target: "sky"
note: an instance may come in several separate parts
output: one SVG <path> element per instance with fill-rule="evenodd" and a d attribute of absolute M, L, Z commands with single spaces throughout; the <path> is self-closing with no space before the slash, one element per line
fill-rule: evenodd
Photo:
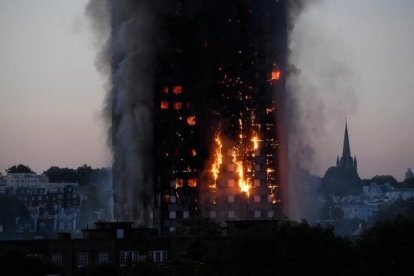
<path fill-rule="evenodd" d="M 309 142 L 314 147 L 314 155 L 309 167 L 312 173 L 323 175 L 327 168 L 335 164 L 337 155 L 341 153 L 345 118 L 348 122 L 352 154 L 358 155 L 360 177 L 367 178 L 380 174 L 392 174 L 400 181 L 408 167 L 414 167 L 414 104 L 414 0 L 326 0 L 309 8 L 300 18 L 292 36 L 293 61 L 300 70 L 302 85 L 302 104 L 305 108 L 305 123 L 310 133 Z M 97 50 L 94 45 L 93 35 L 84 14 L 85 0 L 0 0 L 0 134 L 0 172 L 14 164 L 23 163 L 40 173 L 53 165 L 74 168 L 86 163 L 94 167 L 110 166 L 111 155 L 106 142 L 107 127 L 102 115 L 105 93 L 105 79 L 95 70 L 94 61 Z"/>

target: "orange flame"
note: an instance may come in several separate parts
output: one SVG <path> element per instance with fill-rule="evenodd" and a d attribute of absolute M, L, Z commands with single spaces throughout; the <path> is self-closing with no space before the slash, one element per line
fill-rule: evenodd
<path fill-rule="evenodd" d="M 181 188 L 183 188 L 183 179 L 176 179 L 175 183 L 175 187 L 176 189 Z"/>
<path fill-rule="evenodd" d="M 188 186 L 193 188 L 197 187 L 197 179 L 188 179 Z"/>
<path fill-rule="evenodd" d="M 183 87 L 181 86 L 174 86 L 173 89 L 173 93 L 177 95 L 182 93 L 183 91 Z"/>
<path fill-rule="evenodd" d="M 236 166 L 236 171 L 238 175 L 238 185 L 241 191 L 241 192 L 246 193 L 247 197 L 249 197 L 250 193 L 251 185 L 250 180 L 246 177 L 245 176 L 243 162 L 239 160 L 238 161 L 237 149 L 234 149 L 233 152 L 233 162 Z"/>
<path fill-rule="evenodd" d="M 187 121 L 188 125 L 192 126 L 196 125 L 196 117 L 194 116 L 189 116 L 188 118 L 187 116 Z"/>
<path fill-rule="evenodd" d="M 220 137 L 220 133 L 216 136 L 215 140 L 216 146 L 214 160 L 212 167 L 210 171 L 213 174 L 214 184 L 210 186 L 210 188 L 214 188 L 216 187 L 216 183 L 219 175 L 220 169 L 221 166 L 223 161 L 222 150 L 222 143 Z"/>
<path fill-rule="evenodd" d="M 270 82 L 271 81 L 275 81 L 280 80 L 281 76 L 281 72 L 278 70 L 274 70 L 276 71 L 272 71 L 271 76 Z"/>
<path fill-rule="evenodd" d="M 168 109 L 169 107 L 169 102 L 165 101 L 161 101 L 160 106 L 161 109 L 164 110 Z"/>
<path fill-rule="evenodd" d="M 253 150 L 257 150 L 259 147 L 259 143 L 260 141 L 258 136 L 256 135 L 254 135 L 251 140 L 251 141 L 253 144 Z"/>

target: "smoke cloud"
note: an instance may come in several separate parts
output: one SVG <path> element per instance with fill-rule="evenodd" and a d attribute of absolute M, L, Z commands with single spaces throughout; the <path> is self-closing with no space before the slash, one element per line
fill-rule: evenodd
<path fill-rule="evenodd" d="M 289 161 L 290 165 L 289 182 L 289 216 L 294 219 L 311 218 L 303 211 L 310 208 L 310 198 L 313 198 L 315 214 L 322 205 L 319 199 L 319 183 L 308 173 L 304 173 L 303 169 L 315 172 L 328 169 L 320 167 L 320 152 L 316 151 L 323 144 L 331 144 L 327 130 L 338 124 L 343 125 L 346 116 L 353 113 L 357 105 L 356 94 L 354 86 L 357 80 L 349 63 L 350 57 L 344 45 L 320 18 L 311 15 L 325 1 L 320 0 L 316 1 L 290 1 L 289 44 L 289 62 L 290 70 L 287 85 L 286 112 L 289 143 Z M 307 206 L 302 206 L 305 201 Z M 334 165 L 334 157 L 331 164 Z"/>
<path fill-rule="evenodd" d="M 108 90 L 106 101 L 105 117 L 113 123 L 109 135 L 114 154 L 114 175 L 119 178 L 115 180 L 116 186 L 114 195 L 116 219 L 134 221 L 137 225 L 152 226 L 152 209 L 154 202 L 153 174 L 152 137 L 153 130 L 152 115 L 153 102 L 152 87 L 154 49 L 157 26 L 150 4 L 146 1 L 121 0 L 117 1 L 90 0 L 87 6 L 86 13 L 91 20 L 91 25 L 97 36 L 96 46 L 101 50 L 96 59 L 96 66 L 100 72 L 107 75 L 108 81 L 112 85 Z"/>

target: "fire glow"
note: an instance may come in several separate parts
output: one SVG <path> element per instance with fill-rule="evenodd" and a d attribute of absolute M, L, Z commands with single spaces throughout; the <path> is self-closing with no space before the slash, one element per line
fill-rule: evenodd
<path fill-rule="evenodd" d="M 250 195 L 251 186 L 251 179 L 245 176 L 245 169 L 243 163 L 239 158 L 237 149 L 233 149 L 233 162 L 236 166 L 235 170 L 237 174 L 238 178 L 238 185 L 242 193 L 246 193 L 247 197 L 251 196 Z"/>
<path fill-rule="evenodd" d="M 213 176 L 214 183 L 211 185 L 209 186 L 212 188 L 216 188 L 216 185 L 220 170 L 223 160 L 222 152 L 222 148 L 223 146 L 220 137 L 220 133 L 216 136 L 215 140 L 216 146 L 214 160 L 211 170 L 210 170 Z"/>
<path fill-rule="evenodd" d="M 278 70 L 274 70 L 276 71 L 272 71 L 271 76 L 270 82 L 271 81 L 275 81 L 280 80 L 281 76 L 281 72 Z"/>

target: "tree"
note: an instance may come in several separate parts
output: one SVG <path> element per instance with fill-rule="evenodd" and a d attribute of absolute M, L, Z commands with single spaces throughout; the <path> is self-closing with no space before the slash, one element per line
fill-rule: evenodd
<path fill-rule="evenodd" d="M 6 172 L 9 174 L 14 173 L 34 173 L 31 169 L 31 168 L 25 165 L 21 164 L 17 165 L 15 165 L 7 169 L 6 168 Z"/>
<path fill-rule="evenodd" d="M 52 167 L 45 171 L 43 172 L 49 177 L 49 181 L 52 183 L 61 183 L 65 182 L 70 183 L 77 183 L 78 181 L 78 175 L 76 170 L 68 168 L 61 168 L 56 166 L 52 166 Z"/>
<path fill-rule="evenodd" d="M 408 271 L 412 271 L 412 251 L 414 247 L 414 240 L 413 236 L 414 230 L 414 220 L 411 218 L 405 218 L 400 216 L 392 220 L 379 221 L 371 228 L 363 232 L 357 244 L 362 258 L 364 262 L 369 268 L 371 275 L 405 275 Z"/>
<path fill-rule="evenodd" d="M 395 187 L 398 186 L 399 183 L 398 182 L 393 176 L 389 175 L 375 175 L 370 181 L 370 183 L 383 184 L 389 183 L 390 184 Z"/>

